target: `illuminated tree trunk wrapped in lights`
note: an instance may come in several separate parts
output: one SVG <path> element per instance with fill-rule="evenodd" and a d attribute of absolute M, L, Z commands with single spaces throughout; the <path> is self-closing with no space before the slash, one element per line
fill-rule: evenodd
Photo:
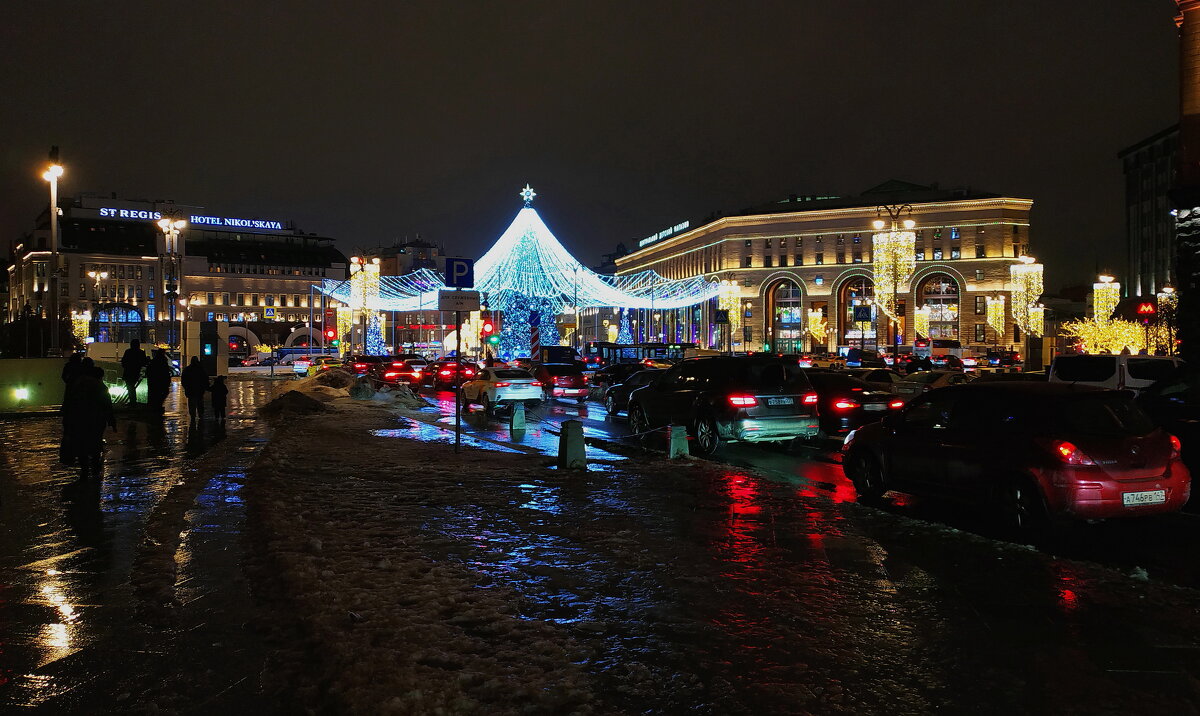
<path fill-rule="evenodd" d="M 821 311 L 816 309 L 810 309 L 807 314 L 807 330 L 814 344 L 824 344 L 827 336 L 827 322 Z"/>
<path fill-rule="evenodd" d="M 1112 320 L 1112 315 L 1120 300 L 1121 284 L 1114 281 L 1111 276 L 1100 276 L 1101 280 L 1093 285 L 1093 316 L 1098 323 L 1104 324 Z"/>
<path fill-rule="evenodd" d="M 912 221 L 908 219 L 903 230 L 898 230 L 894 224 L 891 230 L 874 234 L 872 240 L 873 281 L 875 286 L 874 297 L 875 303 L 889 319 L 894 321 L 899 319 L 897 308 L 897 295 L 908 292 L 908 283 L 912 276 L 916 265 L 915 252 L 915 232 L 911 230 Z"/>
<path fill-rule="evenodd" d="M 86 343 L 87 337 L 88 339 L 91 316 L 88 311 L 72 311 L 72 332 L 77 341 L 82 345 Z"/>
<path fill-rule="evenodd" d="M 629 311 L 622 309 L 621 311 L 620 324 L 616 340 L 620 344 L 631 344 L 634 342 Z"/>
<path fill-rule="evenodd" d="M 929 306 L 923 306 L 914 310 L 914 331 L 917 337 L 929 338 L 931 309 Z"/>
<path fill-rule="evenodd" d="M 353 327 L 353 309 L 348 307 L 340 307 L 336 309 L 337 339 L 347 342 L 349 341 Z"/>
<path fill-rule="evenodd" d="M 728 332 L 731 349 L 735 340 L 741 340 L 742 315 L 741 308 L 740 289 L 735 281 L 727 280 L 722 280 L 718 289 L 718 307 L 728 312 Z"/>
<path fill-rule="evenodd" d="M 1043 282 L 1043 266 L 1035 262 L 1032 257 L 1022 256 L 1021 263 L 1010 265 L 1010 281 L 1013 287 L 1011 292 L 1013 321 L 1027 334 L 1036 337 L 1042 336 L 1044 332 L 1044 312 L 1039 307 L 1038 302 L 1044 289 Z"/>

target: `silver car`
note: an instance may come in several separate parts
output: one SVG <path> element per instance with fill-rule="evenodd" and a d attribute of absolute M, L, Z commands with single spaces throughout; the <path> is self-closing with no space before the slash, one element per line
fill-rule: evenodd
<path fill-rule="evenodd" d="M 540 402 L 543 396 L 541 383 L 528 371 L 514 368 L 482 368 L 472 380 L 462 384 L 463 400 L 468 404 L 479 403 L 487 413 L 491 413 L 500 405 L 519 403 L 535 404 Z"/>

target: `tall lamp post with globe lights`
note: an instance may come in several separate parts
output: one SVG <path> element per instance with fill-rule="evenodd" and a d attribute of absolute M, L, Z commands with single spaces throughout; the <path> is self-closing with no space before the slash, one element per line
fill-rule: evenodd
<path fill-rule="evenodd" d="M 59 303 L 60 299 L 59 278 L 59 245 L 58 236 L 59 232 L 58 219 L 59 215 L 58 200 L 58 179 L 63 175 L 64 170 L 57 160 L 57 147 L 53 147 L 50 154 L 51 164 L 43 174 L 43 179 L 49 183 L 50 201 L 49 209 L 50 219 L 50 253 L 49 288 L 50 300 L 47 304 L 47 317 L 50 328 L 49 345 L 49 355 L 58 356 L 61 352 L 59 329 Z"/>
<path fill-rule="evenodd" d="M 177 307 L 178 296 L 181 290 L 180 271 L 181 258 L 178 249 L 179 232 L 188 225 L 185 220 L 164 217 L 157 222 L 164 235 L 164 253 L 162 263 L 162 272 L 165 290 L 164 295 L 168 312 L 168 345 L 173 351 L 180 346 L 180 332 L 177 323 L 178 312 Z"/>
<path fill-rule="evenodd" d="M 876 307 L 886 315 L 888 326 L 887 334 L 894 362 L 898 352 L 902 317 L 898 308 L 898 294 L 907 291 L 907 285 L 915 270 L 915 221 L 910 218 L 900 221 L 901 213 L 913 211 L 910 205 L 896 206 L 880 206 L 876 212 L 888 212 L 890 219 L 890 227 L 881 217 L 875 220 L 872 225 L 876 232 L 872 237 L 872 264 Z"/>

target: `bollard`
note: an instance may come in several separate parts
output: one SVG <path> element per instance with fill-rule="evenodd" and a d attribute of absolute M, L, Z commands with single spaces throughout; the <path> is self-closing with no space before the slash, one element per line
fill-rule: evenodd
<path fill-rule="evenodd" d="M 577 420 L 567 420 L 561 424 L 561 429 L 557 467 L 561 469 L 587 469 L 582 422 Z"/>
<path fill-rule="evenodd" d="M 687 442 L 687 431 L 685 426 L 677 425 L 671 425 L 669 428 L 669 440 L 668 459 L 675 459 L 689 456 L 689 450 Z"/>
<path fill-rule="evenodd" d="M 518 402 L 513 405 L 509 422 L 510 431 L 524 431 L 526 428 L 526 421 L 525 408 L 524 404 Z"/>

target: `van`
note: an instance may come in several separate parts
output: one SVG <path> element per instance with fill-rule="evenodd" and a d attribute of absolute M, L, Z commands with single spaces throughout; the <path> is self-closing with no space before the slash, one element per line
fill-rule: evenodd
<path fill-rule="evenodd" d="M 1141 391 L 1157 381 L 1171 376 L 1182 361 L 1175 357 L 1139 355 L 1127 355 L 1084 354 L 1058 356 L 1053 360 L 1048 382 L 1082 384 L 1112 389 Z"/>

